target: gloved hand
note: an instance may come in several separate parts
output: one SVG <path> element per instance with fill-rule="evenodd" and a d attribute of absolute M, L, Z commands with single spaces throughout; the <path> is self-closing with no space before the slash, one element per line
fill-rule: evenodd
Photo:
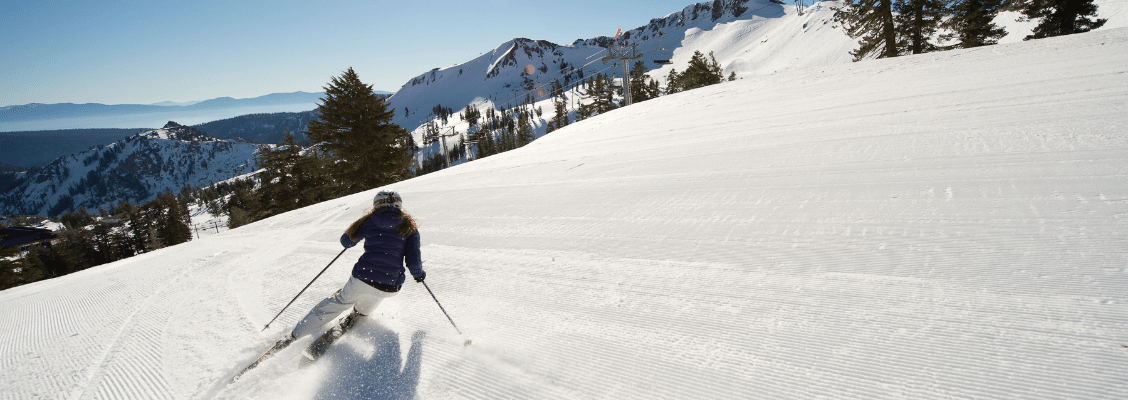
<path fill-rule="evenodd" d="M 422 283 L 424 280 L 426 276 L 426 272 L 424 272 L 419 276 L 414 278 L 416 282 Z"/>
<path fill-rule="evenodd" d="M 359 243 L 359 242 L 360 241 L 356 242 L 351 241 L 347 234 L 343 234 L 341 237 L 341 243 L 343 247 L 348 248 L 354 247 L 355 245 Z"/>

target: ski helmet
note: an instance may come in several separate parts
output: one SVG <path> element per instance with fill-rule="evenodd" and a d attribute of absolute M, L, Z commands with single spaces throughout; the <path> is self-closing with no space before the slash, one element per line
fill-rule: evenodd
<path fill-rule="evenodd" d="M 402 204 L 402 199 L 399 194 L 393 191 L 381 191 L 375 196 L 373 204 L 377 208 L 391 206 L 397 208 L 401 208 Z"/>

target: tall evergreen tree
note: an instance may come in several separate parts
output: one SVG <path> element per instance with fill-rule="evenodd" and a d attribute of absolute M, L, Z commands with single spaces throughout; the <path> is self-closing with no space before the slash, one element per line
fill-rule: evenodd
<path fill-rule="evenodd" d="M 749 9 L 745 4 L 749 0 L 732 0 L 732 2 L 730 3 L 733 10 L 734 17 L 739 17 Z"/>
<path fill-rule="evenodd" d="M 667 86 L 666 93 L 671 94 L 677 93 L 682 91 L 679 82 L 681 76 L 675 68 L 671 68 L 670 72 L 667 74 L 666 81 Z"/>
<path fill-rule="evenodd" d="M 261 213 L 258 206 L 259 201 L 257 192 L 243 186 L 238 186 L 233 191 L 226 204 L 226 212 L 229 217 L 228 222 L 228 228 L 233 229 L 250 223 L 260 219 Z"/>
<path fill-rule="evenodd" d="M 475 108 L 471 107 L 468 103 L 464 112 L 464 116 L 465 120 L 469 123 L 470 128 L 474 128 L 478 125 L 478 121 L 480 117 L 480 112 Z"/>
<path fill-rule="evenodd" d="M 475 159 L 487 157 L 493 154 L 497 153 L 496 147 L 496 143 L 493 131 L 489 130 L 484 130 L 479 133 L 481 134 L 477 144 L 477 151 L 475 155 Z"/>
<path fill-rule="evenodd" d="M 595 100 L 596 110 L 598 114 L 603 114 L 619 107 L 615 102 L 616 88 L 612 78 L 602 74 L 598 74 L 596 78 L 594 85 Z"/>
<path fill-rule="evenodd" d="M 327 152 L 339 160 L 331 166 L 332 178 L 341 184 L 343 194 L 349 194 L 385 185 L 408 178 L 412 164 L 411 137 L 405 129 L 391 122 L 394 115 L 387 105 L 384 98 L 375 94 L 371 86 L 361 81 L 351 67 L 339 77 L 332 77 L 329 85 L 325 87 L 325 96 L 318 108 L 318 119 L 310 122 L 307 128 L 307 136 L 320 143 Z"/>
<path fill-rule="evenodd" d="M 682 73 L 678 74 L 675 70 L 671 70 L 668 86 L 668 92 L 673 93 L 689 90 L 720 83 L 725 80 L 723 69 L 716 60 L 712 52 L 710 52 L 708 61 L 700 51 L 695 51 L 691 58 L 686 70 Z"/>
<path fill-rule="evenodd" d="M 588 91 L 584 96 L 584 100 L 590 100 L 589 102 L 581 104 L 577 119 L 578 120 L 586 119 L 610 111 L 618 107 L 614 103 L 614 91 L 609 78 L 602 74 L 598 74 L 591 79 Z"/>
<path fill-rule="evenodd" d="M 875 53 L 877 58 L 888 58 L 900 55 L 893 13 L 893 0 L 844 0 L 842 8 L 836 8 L 838 17 L 842 19 L 846 32 L 851 38 L 860 39 L 859 47 L 850 53 L 854 56 L 854 61 L 859 61 Z"/>
<path fill-rule="evenodd" d="M 294 185 L 296 192 L 295 209 L 323 202 L 335 198 L 338 191 L 337 186 L 330 177 L 330 169 L 334 160 L 319 146 L 312 146 L 297 154 L 291 167 L 290 173 L 295 178 Z M 412 152 L 416 151 L 413 147 Z"/>
<path fill-rule="evenodd" d="M 299 155 L 300 149 L 296 144 L 292 135 L 288 134 L 281 145 L 273 148 L 262 147 L 256 155 L 255 162 L 256 166 L 261 171 L 256 176 L 260 183 L 258 191 L 262 202 L 254 208 L 261 211 L 264 218 L 282 213 L 293 209 L 293 204 L 296 200 L 299 189 L 296 184 L 296 180 L 292 173 L 292 169 Z"/>
<path fill-rule="evenodd" d="M 568 103 L 562 92 L 561 95 L 553 98 L 553 106 L 555 115 L 553 117 L 549 122 L 549 128 L 552 130 L 560 129 L 570 124 L 569 117 L 569 112 L 567 108 Z"/>
<path fill-rule="evenodd" d="M 1056 36 L 1087 32 L 1100 27 L 1106 23 L 1107 19 L 1089 19 L 1097 16 L 1098 6 L 1091 0 L 1028 0 L 1022 13 L 1029 19 L 1040 19 L 1040 23 L 1035 27 L 1032 34 L 1025 37 L 1024 40 L 1037 39 Z"/>
<path fill-rule="evenodd" d="M 522 111 L 519 114 L 517 125 L 516 140 L 517 142 L 516 147 L 522 147 L 530 143 L 535 140 L 535 131 L 531 122 L 531 117 L 529 112 Z"/>
<path fill-rule="evenodd" d="M 1003 5 L 1004 0 L 958 0 L 951 8 L 951 17 L 941 25 L 952 33 L 943 35 L 944 40 L 957 40 L 951 47 L 956 48 L 970 48 L 988 45 L 996 44 L 1000 38 L 1006 35 L 1005 29 L 993 23 L 994 19 Z"/>
<path fill-rule="evenodd" d="M 658 97 L 658 93 L 656 87 L 650 86 L 647 82 L 650 78 L 647 73 L 644 61 L 636 61 L 629 73 L 632 101 L 636 103 L 644 101 Z"/>
<path fill-rule="evenodd" d="M 0 290 L 6 289 L 48 278 L 45 272 L 40 268 L 36 268 L 33 264 L 29 262 L 29 257 L 20 257 L 20 250 L 13 248 L 6 248 L 0 247 Z"/>
<path fill-rule="evenodd" d="M 191 240 L 190 217 L 186 203 L 182 202 L 169 190 L 158 195 L 156 199 L 146 204 L 146 208 L 153 210 L 157 219 L 156 231 L 162 245 L 166 247 L 186 242 Z"/>
<path fill-rule="evenodd" d="M 894 3 L 894 10 L 897 14 L 894 19 L 896 30 L 900 39 L 898 47 L 911 54 L 919 54 L 941 50 L 938 46 L 930 40 L 936 33 L 943 19 L 947 14 L 947 7 L 946 0 L 899 0 Z"/>

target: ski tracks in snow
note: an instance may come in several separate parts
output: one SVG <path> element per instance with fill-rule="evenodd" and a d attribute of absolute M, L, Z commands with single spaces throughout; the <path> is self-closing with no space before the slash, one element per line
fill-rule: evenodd
<path fill-rule="evenodd" d="M 794 251 L 795 267 L 759 268 L 736 264 L 628 259 L 565 251 L 480 249 L 427 246 L 430 283 L 474 345 L 461 349 L 458 338 L 424 292 L 408 289 L 401 296 L 402 309 L 394 312 L 405 333 L 417 329 L 429 332 L 420 384 L 420 396 L 444 394 L 465 398 L 796 398 L 856 396 L 862 398 L 927 398 L 968 395 L 992 398 L 1041 393 L 1069 393 L 1084 398 L 1101 397 L 1102 390 L 1084 382 L 1111 382 L 1117 373 L 1098 367 L 1118 362 L 1110 326 L 1128 326 L 1122 315 L 1098 303 L 1079 307 L 1080 298 L 1011 290 L 1001 286 L 964 284 L 958 276 L 890 273 L 857 265 L 848 272 L 820 272 L 818 267 L 845 255 L 833 252 Z"/>
<path fill-rule="evenodd" d="M 194 297 L 195 282 L 210 276 L 208 270 L 217 254 L 159 268 L 145 268 L 147 262 L 160 252 L 135 257 L 117 265 L 111 273 L 115 278 L 94 281 L 90 286 L 80 279 L 54 289 L 57 295 L 37 297 L 52 300 L 27 307 L 13 307 L 14 313 L 4 315 L 9 334 L 15 337 L 44 340 L 53 337 L 52 331 L 82 342 L 86 345 L 60 347 L 48 342 L 29 343 L 19 347 L 36 349 L 22 357 L 2 357 L 12 365 L 3 366 L 7 371 L 34 369 L 36 361 L 42 357 L 52 357 L 54 352 L 65 351 L 75 366 L 86 366 L 83 370 L 49 377 L 51 382 L 44 384 L 45 393 L 67 393 L 66 397 L 72 399 L 145 398 L 173 398 L 168 375 L 169 361 L 165 357 L 168 343 L 167 328 L 179 306 Z M 144 281 L 145 285 L 129 285 L 121 282 L 130 280 Z M 10 353 L 9 346 L 2 346 L 0 353 Z"/>

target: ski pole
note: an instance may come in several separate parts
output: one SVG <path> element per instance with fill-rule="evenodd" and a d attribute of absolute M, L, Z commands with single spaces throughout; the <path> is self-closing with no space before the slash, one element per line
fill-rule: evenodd
<path fill-rule="evenodd" d="M 321 276 L 348 248 L 345 248 L 316 276 L 278 313 L 271 321 L 267 323 L 263 330 L 264 331 L 268 328 L 270 324 L 274 322 L 282 313 L 287 308 L 307 289 L 311 286 L 313 282 Z"/>
<path fill-rule="evenodd" d="M 454 328 L 460 334 L 458 335 L 463 335 L 449 315 L 445 310 L 441 304 L 437 299 L 434 294 L 426 283 L 425 281 L 421 282 L 430 294 L 440 308 L 444 314 L 448 319 Z M 468 339 L 464 341 L 464 346 L 470 345 L 472 341 Z"/>

